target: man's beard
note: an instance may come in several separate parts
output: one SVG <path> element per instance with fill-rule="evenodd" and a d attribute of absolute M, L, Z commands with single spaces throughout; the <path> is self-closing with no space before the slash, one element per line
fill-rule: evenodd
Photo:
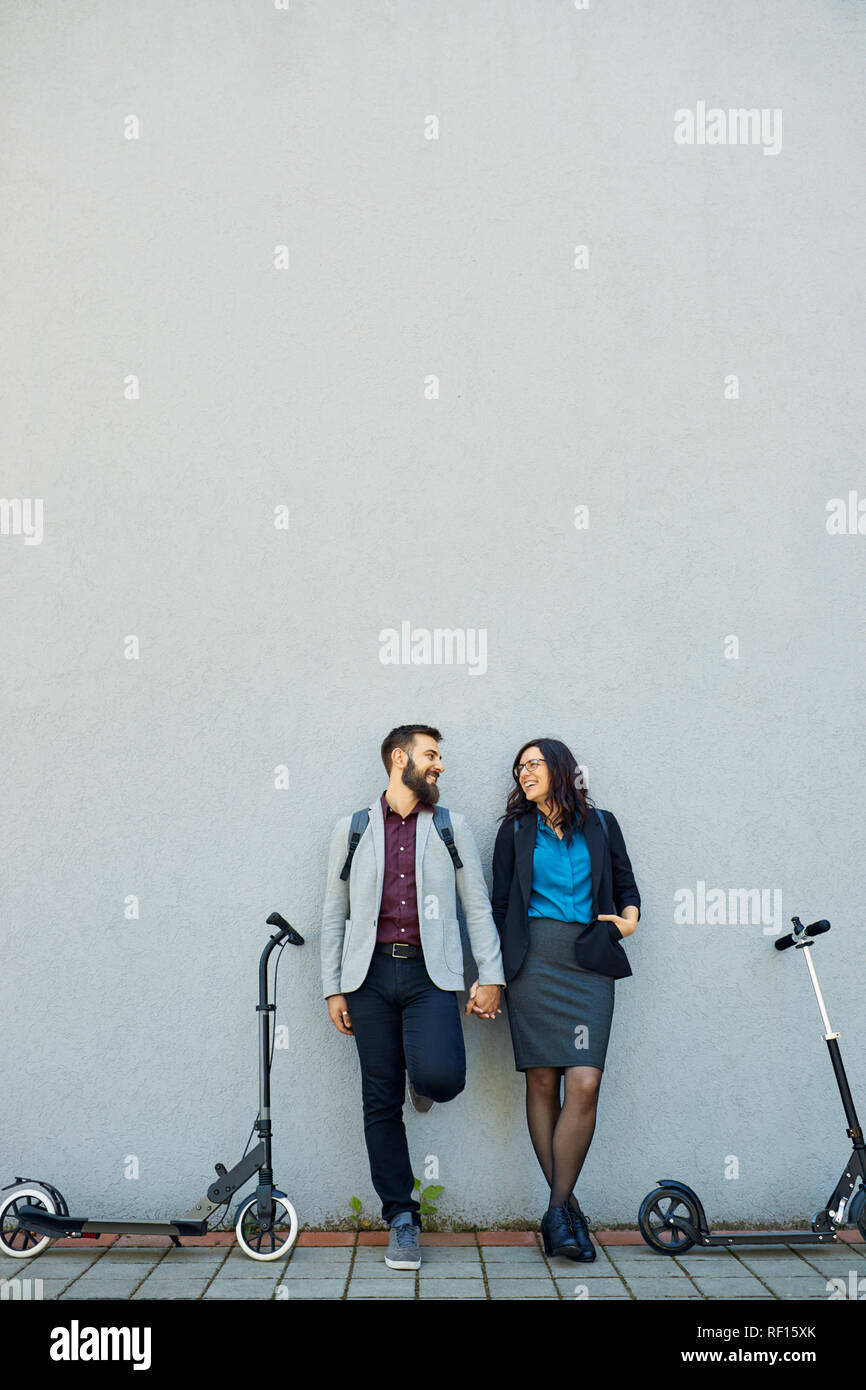
<path fill-rule="evenodd" d="M 408 788 L 414 792 L 421 804 L 428 805 L 435 805 L 439 798 L 439 791 L 437 782 L 428 783 L 425 774 L 420 771 L 410 756 L 402 775 L 402 781 Z"/>

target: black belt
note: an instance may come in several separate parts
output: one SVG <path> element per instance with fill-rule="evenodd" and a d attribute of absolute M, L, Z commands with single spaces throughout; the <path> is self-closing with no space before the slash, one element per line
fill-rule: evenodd
<path fill-rule="evenodd" d="M 422 956 L 422 948 L 403 942 L 390 942 L 386 943 L 377 943 L 375 950 L 380 953 L 384 953 L 399 959 L 414 959 Z"/>

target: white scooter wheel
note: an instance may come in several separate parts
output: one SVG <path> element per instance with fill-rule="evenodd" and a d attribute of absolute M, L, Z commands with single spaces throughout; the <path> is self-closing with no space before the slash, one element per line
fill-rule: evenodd
<path fill-rule="evenodd" d="M 298 1219 L 294 1208 L 285 1195 L 273 1190 L 273 1224 L 288 1224 L 285 1231 L 270 1230 L 264 1233 L 256 1212 L 257 1199 L 254 1194 L 239 1209 L 235 1228 L 238 1244 L 247 1256 L 257 1261 L 273 1261 L 286 1254 L 294 1244 L 298 1231 Z"/>
<path fill-rule="evenodd" d="M 23 1183 L 6 1192 L 0 1201 L 0 1250 L 3 1254 L 14 1258 L 29 1259 L 39 1254 L 57 1238 L 47 1235 L 43 1236 L 20 1228 L 15 1215 L 18 1208 L 25 1205 L 40 1207 L 50 1214 L 58 1214 L 57 1204 L 51 1193 L 41 1186 L 30 1183 Z"/>

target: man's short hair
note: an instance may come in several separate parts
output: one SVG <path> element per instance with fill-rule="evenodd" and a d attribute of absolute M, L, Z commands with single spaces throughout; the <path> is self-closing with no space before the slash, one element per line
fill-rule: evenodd
<path fill-rule="evenodd" d="M 440 742 L 443 736 L 437 729 L 430 726 L 420 725 L 405 725 L 398 726 L 391 730 L 384 740 L 381 746 L 381 755 L 386 771 L 390 778 L 391 770 L 391 756 L 394 750 L 399 747 L 411 758 L 415 735 L 420 734 L 426 735 Z"/>

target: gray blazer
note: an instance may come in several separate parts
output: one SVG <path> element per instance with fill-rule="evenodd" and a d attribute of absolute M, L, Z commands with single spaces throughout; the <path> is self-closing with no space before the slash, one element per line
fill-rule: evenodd
<path fill-rule="evenodd" d="M 454 840 L 463 867 L 456 871 L 446 846 L 432 829 L 432 814 L 417 815 L 415 867 L 418 917 L 425 965 L 432 982 L 445 991 L 464 990 L 462 940 L 457 915 L 456 890 L 465 913 L 467 930 L 481 985 L 505 985 L 499 935 L 495 925 L 477 847 L 463 815 L 451 811 Z M 385 847 L 383 814 L 379 796 L 370 807 L 369 823 L 354 853 L 348 883 L 339 877 L 347 856 L 351 815 L 338 820 L 331 835 L 321 937 L 322 984 L 324 997 L 358 990 L 366 977 L 376 942 L 378 913 L 383 889 Z"/>

